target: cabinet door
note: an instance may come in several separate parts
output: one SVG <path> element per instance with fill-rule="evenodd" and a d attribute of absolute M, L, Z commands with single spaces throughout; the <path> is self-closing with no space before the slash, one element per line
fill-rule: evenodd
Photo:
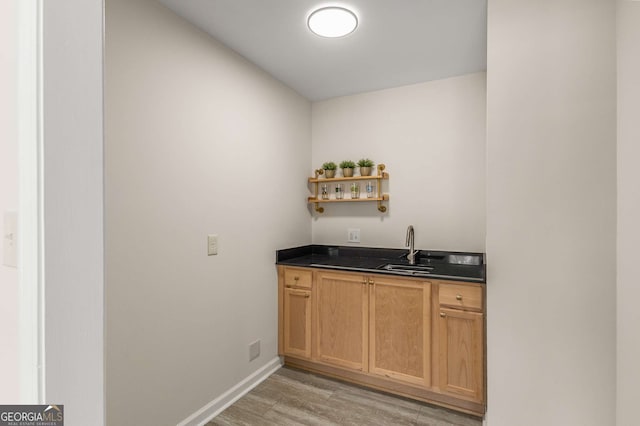
<path fill-rule="evenodd" d="M 374 276 L 370 282 L 370 329 L 369 372 L 386 377 L 426 387 L 431 386 L 431 335 L 430 331 L 431 317 L 431 283 Z"/>
<path fill-rule="evenodd" d="M 367 371 L 367 360 L 368 306 L 367 283 L 364 277 L 358 274 L 321 272 L 317 274 L 317 280 L 315 288 L 317 313 L 316 318 L 316 352 L 318 361 L 360 371 Z"/>
<path fill-rule="evenodd" d="M 484 389 L 484 376 L 483 367 L 484 363 L 483 332 L 484 315 L 480 313 L 451 309 L 440 308 L 439 319 L 439 386 L 442 392 L 483 403 Z"/>
<path fill-rule="evenodd" d="M 285 355 L 295 356 L 310 359 L 311 355 L 311 292 L 307 290 L 288 288 L 284 288 L 284 321 L 284 343 L 283 350 Z"/>

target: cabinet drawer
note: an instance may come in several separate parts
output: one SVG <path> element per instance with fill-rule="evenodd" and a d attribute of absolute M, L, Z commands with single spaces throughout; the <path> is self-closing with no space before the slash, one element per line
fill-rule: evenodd
<path fill-rule="evenodd" d="M 291 287 L 291 286 L 307 288 L 311 288 L 312 278 L 312 272 L 308 270 L 299 269 L 293 268 L 286 268 L 284 271 L 284 283 L 286 287 Z"/>
<path fill-rule="evenodd" d="M 440 284 L 439 289 L 439 304 L 463 308 L 476 309 L 481 310 L 483 306 L 482 303 L 482 287 L 470 286 L 455 284 Z"/>

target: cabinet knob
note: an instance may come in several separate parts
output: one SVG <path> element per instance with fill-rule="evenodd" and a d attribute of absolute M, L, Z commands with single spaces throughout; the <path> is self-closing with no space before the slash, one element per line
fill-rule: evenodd
<path fill-rule="evenodd" d="M 446 318 L 446 313 L 442 312 L 440 313 L 440 317 L 444 318 L 445 316 Z"/>
<path fill-rule="evenodd" d="M 457 294 L 456 296 L 456 300 L 461 301 L 463 297 L 461 296 L 463 295 Z"/>
<path fill-rule="evenodd" d="M 373 279 L 369 279 L 368 281 L 369 285 L 373 285 L 374 284 L 374 280 Z"/>
<path fill-rule="evenodd" d="M 294 280 L 297 281 L 299 280 L 299 277 L 298 276 L 294 276 Z"/>

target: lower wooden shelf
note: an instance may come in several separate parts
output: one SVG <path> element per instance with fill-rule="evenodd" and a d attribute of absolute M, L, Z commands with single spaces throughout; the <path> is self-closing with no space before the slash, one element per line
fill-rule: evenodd
<path fill-rule="evenodd" d="M 325 210 L 319 205 L 325 203 L 333 203 L 356 202 L 378 202 L 378 210 L 382 212 L 386 212 L 386 206 L 382 205 L 382 202 L 389 200 L 389 195 L 383 193 L 381 197 L 366 198 L 368 197 L 351 199 L 353 198 L 335 199 L 322 199 L 315 197 L 308 197 L 308 203 L 315 204 L 315 210 L 321 213 Z"/>

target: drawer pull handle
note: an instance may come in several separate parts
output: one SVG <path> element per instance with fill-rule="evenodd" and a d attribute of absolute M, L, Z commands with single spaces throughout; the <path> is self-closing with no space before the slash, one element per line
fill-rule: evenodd
<path fill-rule="evenodd" d="M 294 280 L 297 281 L 299 280 L 299 277 L 298 276 L 294 276 Z"/>
<path fill-rule="evenodd" d="M 457 294 L 456 296 L 456 300 L 461 301 L 463 297 L 461 296 L 463 295 Z"/>
<path fill-rule="evenodd" d="M 440 317 L 444 318 L 445 316 L 446 318 L 446 313 L 442 312 L 440 313 Z"/>

